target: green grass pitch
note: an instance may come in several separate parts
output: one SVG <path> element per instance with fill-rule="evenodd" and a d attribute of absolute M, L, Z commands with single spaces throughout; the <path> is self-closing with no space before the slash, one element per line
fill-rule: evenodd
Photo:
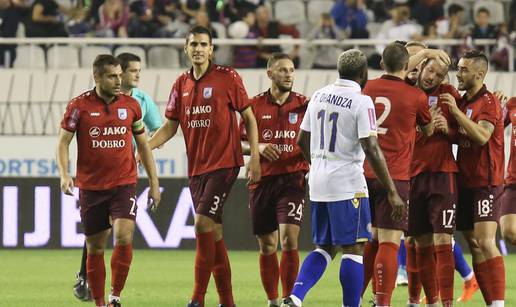
<path fill-rule="evenodd" d="M 90 302 L 80 302 L 72 295 L 72 288 L 79 265 L 81 252 L 77 250 L 0 250 L 0 306 L 18 307 L 27 306 L 57 307 L 66 306 L 95 306 Z M 193 281 L 193 271 L 194 251 L 155 250 L 135 250 L 130 274 L 122 296 L 123 307 L 146 307 L 151 306 L 184 307 L 191 293 Z M 266 300 L 259 277 L 257 252 L 230 251 L 233 275 L 233 285 L 236 302 L 239 307 L 266 307 Z M 335 259 L 320 281 L 308 294 L 303 306 L 341 306 L 341 291 L 338 279 L 339 260 Z M 507 284 L 506 293 L 506 306 L 516 306 L 516 254 L 505 258 Z M 407 287 L 395 288 L 393 307 L 406 306 Z M 217 307 L 217 295 L 212 278 L 207 296 L 206 306 Z M 479 290 L 470 302 L 456 306 L 484 306 Z M 462 279 L 456 273 L 455 296 L 461 295 Z M 109 267 L 110 251 L 106 255 L 106 263 Z M 368 294 L 363 306 L 368 306 Z M 108 282 L 110 274 L 107 268 Z M 307 254 L 303 253 L 301 259 Z"/>

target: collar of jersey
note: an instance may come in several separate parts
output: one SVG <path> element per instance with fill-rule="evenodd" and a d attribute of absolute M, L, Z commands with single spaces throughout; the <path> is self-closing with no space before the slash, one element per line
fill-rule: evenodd
<path fill-rule="evenodd" d="M 200 81 L 208 75 L 213 69 L 215 65 L 214 65 L 212 61 L 209 61 L 209 65 L 205 73 L 199 79 L 195 79 L 193 71 L 193 65 L 190 69 L 188 74 L 190 79 L 196 82 L 198 82 Z"/>
<path fill-rule="evenodd" d="M 98 95 L 96 91 L 96 87 L 94 87 L 91 91 L 92 95 L 97 101 L 102 103 L 105 104 L 110 105 L 118 101 L 122 94 L 121 92 L 119 96 L 115 96 L 113 100 L 109 103 L 108 103 L 102 98 Z"/>
<path fill-rule="evenodd" d="M 282 106 L 286 104 L 292 100 L 293 99 L 292 95 L 293 97 L 292 91 L 289 92 L 289 97 L 288 95 L 287 99 L 284 103 L 280 105 L 281 104 L 276 103 L 276 101 L 270 92 L 270 90 L 269 88 L 266 92 L 266 94 L 268 102 L 274 105 L 278 106 Z"/>
<path fill-rule="evenodd" d="M 486 87 L 485 84 L 484 84 L 482 88 L 470 99 L 468 101 L 467 97 L 467 93 L 464 93 L 463 98 L 464 101 L 469 104 L 470 103 L 472 103 L 476 101 L 483 95 L 488 92 Z"/>
<path fill-rule="evenodd" d="M 338 78 L 337 79 L 334 85 L 338 86 L 347 87 L 357 92 L 359 92 L 362 90 L 360 86 L 357 82 L 351 80 Z"/>

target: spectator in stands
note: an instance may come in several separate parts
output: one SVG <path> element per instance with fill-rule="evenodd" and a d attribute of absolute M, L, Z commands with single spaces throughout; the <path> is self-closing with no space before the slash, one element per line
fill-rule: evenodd
<path fill-rule="evenodd" d="M 197 14 L 198 11 L 206 11 L 206 0 L 180 0 L 180 7 L 182 12 L 188 17 L 195 18 Z"/>
<path fill-rule="evenodd" d="M 332 16 L 328 13 L 322 13 L 318 24 L 307 36 L 308 39 L 333 39 L 340 40 L 345 38 L 345 33 L 336 26 Z M 313 68 L 320 69 L 336 69 L 337 64 L 336 60 L 342 51 L 341 49 L 334 46 L 316 46 Z"/>
<path fill-rule="evenodd" d="M 233 67 L 238 68 L 255 68 L 257 65 L 257 57 L 258 51 L 256 46 L 237 46 L 233 49 L 234 51 L 234 56 Z M 249 30 L 245 38 L 251 39 L 255 39 L 259 37 L 259 33 L 256 24 L 256 16 L 254 10 L 248 10 L 243 12 L 242 20 L 249 26 Z"/>
<path fill-rule="evenodd" d="M 127 28 L 129 14 L 129 8 L 124 4 L 123 0 L 106 0 L 99 8 L 99 22 L 96 26 L 96 36 L 103 37 L 128 37 Z"/>
<path fill-rule="evenodd" d="M 216 30 L 212 27 L 211 22 L 209 16 L 207 12 L 203 10 L 200 10 L 196 12 L 195 17 L 195 22 L 193 26 L 201 26 L 206 28 L 210 30 L 211 31 L 211 35 L 214 39 L 219 37 L 219 35 Z"/>
<path fill-rule="evenodd" d="M 516 35 L 516 18 L 514 18 L 516 15 L 516 0 L 512 0 L 509 11 L 509 16 L 511 16 L 511 18 L 509 18 L 509 22 L 508 29 L 510 33 L 515 33 Z"/>
<path fill-rule="evenodd" d="M 418 0 L 411 6 L 411 12 L 414 19 L 420 24 L 424 27 L 426 27 L 432 24 L 444 16 L 444 6 L 445 0 Z"/>
<path fill-rule="evenodd" d="M 493 39 L 497 37 L 498 33 L 497 26 L 490 24 L 490 11 L 486 8 L 482 7 L 476 12 L 475 19 L 475 23 L 473 28 L 471 32 L 472 39 Z"/>
<path fill-rule="evenodd" d="M 257 7 L 264 4 L 265 0 L 235 0 L 231 1 L 226 1 L 226 6 L 224 12 L 226 18 L 229 18 L 231 24 L 236 21 L 241 20 L 241 16 L 245 15 L 250 11 L 255 11 Z"/>
<path fill-rule="evenodd" d="M 189 25 L 185 23 L 186 19 L 180 9 L 180 4 L 179 0 L 154 0 L 154 14 L 156 21 L 158 25 L 158 28 L 154 36 L 157 37 L 177 37 L 184 38 L 189 28 Z"/>
<path fill-rule="evenodd" d="M 437 34 L 439 38 L 462 38 L 466 35 L 466 30 L 462 28 L 462 24 L 464 19 L 464 7 L 456 3 L 452 3 L 448 8 L 448 17 L 440 19 L 436 22 L 437 30 Z"/>
<path fill-rule="evenodd" d="M 331 15 L 337 26 L 342 30 L 347 32 L 347 36 L 351 38 L 369 38 L 369 33 L 366 27 L 367 25 L 367 19 L 366 8 L 363 0 L 337 0 L 331 10 Z M 335 64 L 332 68 L 336 68 Z"/>
<path fill-rule="evenodd" d="M 25 14 L 26 8 L 23 4 L 17 1 L 7 0 L 0 0 L 0 37 L 16 37 L 18 26 L 21 22 Z M 0 67 L 12 67 L 13 64 L 16 57 L 16 45 L 0 45 Z"/>
<path fill-rule="evenodd" d="M 68 33 L 64 23 L 65 19 L 65 14 L 67 13 L 67 9 L 60 5 L 54 0 L 35 0 L 31 8 L 30 19 L 26 25 L 26 37 L 67 37 Z"/>
<path fill-rule="evenodd" d="M 259 6 L 256 10 L 257 27 L 261 38 L 279 38 L 279 34 L 288 35 L 294 38 L 300 38 L 299 31 L 293 26 L 288 26 L 272 19 L 271 21 L 269 9 L 265 6 Z M 257 67 L 261 68 L 265 68 L 268 60 L 272 53 L 282 51 L 279 45 L 259 46 L 258 50 Z M 289 55 L 297 68 L 299 65 L 299 46 L 295 45 Z"/>
<path fill-rule="evenodd" d="M 147 8 L 147 2 L 143 0 L 136 0 L 131 3 L 129 7 L 130 9 L 130 16 L 128 21 L 127 30 L 129 37 L 144 37 L 148 38 L 153 37 L 158 27 L 157 23 L 155 21 L 151 10 Z"/>

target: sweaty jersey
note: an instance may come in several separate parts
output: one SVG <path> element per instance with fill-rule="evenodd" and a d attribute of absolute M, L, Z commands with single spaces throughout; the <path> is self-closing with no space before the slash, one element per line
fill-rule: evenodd
<path fill-rule="evenodd" d="M 156 104 L 152 98 L 145 92 L 138 88 L 134 88 L 132 91 L 131 96 L 139 102 L 142 112 L 142 118 L 146 128 L 150 132 L 154 131 L 159 129 L 162 124 L 162 122 L 158 106 Z"/>
<path fill-rule="evenodd" d="M 273 175 L 283 174 L 301 171 L 308 171 L 309 166 L 302 154 L 297 142 L 297 138 L 300 126 L 308 105 L 308 97 L 292 91 L 286 101 L 281 105 L 275 102 L 269 91 L 266 91 L 256 96 L 251 99 L 251 104 L 258 126 L 259 143 L 268 143 L 272 144 L 281 151 L 279 159 L 272 162 L 265 158 L 260 159 L 262 177 Z M 242 140 L 247 140 L 244 122 L 241 121 Z"/>
<path fill-rule="evenodd" d="M 122 94 L 112 102 L 108 104 L 97 95 L 95 88 L 71 100 L 67 107 L 61 124 L 62 128 L 77 135 L 78 156 L 77 161 L 76 187 L 86 190 L 106 190 L 120 185 L 135 184 L 137 179 L 136 166 L 132 145 L 133 134 L 140 134 L 145 132 L 141 117 L 141 110 L 138 102 L 129 96 Z"/>
<path fill-rule="evenodd" d="M 510 156 L 507 171 L 507 175 L 505 179 L 505 184 L 516 184 L 516 124 L 516 97 L 512 97 L 506 105 L 504 125 L 507 126 L 512 123 L 510 147 Z"/>
<path fill-rule="evenodd" d="M 388 75 L 384 75 L 377 79 L 368 81 L 363 93 L 369 96 L 374 100 L 375 110 L 377 115 L 378 135 L 379 144 L 382 150 L 386 160 L 388 169 L 392 179 L 399 180 L 410 180 L 410 169 L 415 141 L 416 125 L 424 126 L 431 122 L 431 118 L 428 106 L 428 99 L 425 93 L 418 88 L 408 85 L 402 79 Z M 366 161 L 364 166 L 366 178 L 376 178 L 376 176 Z"/>
<path fill-rule="evenodd" d="M 179 121 L 184 136 L 188 160 L 188 177 L 194 176 L 225 168 L 239 167 L 243 165 L 243 159 L 240 138 L 240 133 L 235 111 L 244 111 L 249 105 L 249 100 L 241 79 L 237 72 L 231 68 L 210 63 L 207 71 L 199 80 L 195 80 L 192 69 L 185 72 L 175 81 L 170 94 L 165 115 L 168 119 Z"/>
<path fill-rule="evenodd" d="M 416 141 L 411 166 L 411 178 L 423 172 L 457 172 L 458 170 L 452 151 L 452 143 L 449 138 L 436 130 L 433 135 L 429 137 L 425 136 L 420 129 L 417 129 L 416 136 Z M 441 84 L 434 89 L 434 91 L 428 94 L 428 108 L 436 105 L 442 110 L 442 114 L 449 123 L 454 117 L 450 115 L 448 106 L 440 100 L 439 95 L 448 93 L 455 97 L 456 100 L 460 99 L 460 95 L 456 89 L 451 85 L 447 84 Z"/>
<path fill-rule="evenodd" d="M 359 139 L 376 135 L 376 120 L 374 106 L 370 97 L 361 94 L 361 88 L 358 83 L 349 80 L 339 79 L 333 84 L 328 85 L 314 92 L 300 128 L 310 133 L 310 141 L 311 163 L 309 180 L 310 200 L 325 202 L 346 200 L 361 197 L 368 197 L 367 185 L 363 172 L 363 166 L 365 155 L 361 146 Z"/>
<path fill-rule="evenodd" d="M 494 130 L 488 142 L 482 146 L 477 144 L 470 140 L 463 128 L 459 126 L 459 144 L 457 156 L 457 162 L 459 169 L 459 184 L 464 187 L 469 188 L 493 186 L 503 184 L 504 154 L 504 139 L 502 113 L 501 107 L 498 99 L 483 86 L 469 101 L 466 97 L 466 93 L 457 103 L 462 112 L 471 120 L 477 123 L 482 120 L 489 122 L 494 126 Z"/>

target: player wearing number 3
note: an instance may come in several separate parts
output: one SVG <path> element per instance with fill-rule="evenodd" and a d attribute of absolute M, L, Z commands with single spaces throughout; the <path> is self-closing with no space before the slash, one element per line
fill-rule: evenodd
<path fill-rule="evenodd" d="M 377 306 L 390 306 L 391 297 L 395 284 L 398 266 L 397 261 L 397 255 L 402 234 L 408 227 L 407 213 L 410 184 L 410 167 L 415 142 L 416 128 L 418 124 L 423 133 L 428 136 L 433 134 L 434 127 L 432 123 L 426 95 L 423 91 L 404 82 L 408 67 L 409 54 L 404 46 L 395 42 L 386 47 L 383 53 L 381 63 L 386 73 L 378 79 L 369 81 L 363 93 L 370 96 L 375 103 L 375 110 L 378 115 L 378 137 L 380 146 L 385 156 L 388 168 L 396 186 L 398 192 L 404 201 L 404 205 L 400 208 L 390 206 L 387 200 L 387 194 L 385 190 L 379 183 L 368 163 L 364 165 L 368 188 L 370 192 L 373 233 L 373 241 L 367 245 L 364 255 L 365 282 L 364 290 L 373 273 L 375 278 L 373 287 Z"/>
<path fill-rule="evenodd" d="M 370 210 L 368 199 L 368 190 L 363 172 L 363 163 L 366 156 L 387 192 L 389 201 L 395 208 L 403 208 L 404 204 L 396 191 L 395 186 L 390 176 L 382 153 L 377 143 L 374 105 L 370 97 L 363 95 L 361 91 L 367 80 L 367 61 L 365 56 L 360 50 L 352 49 L 341 54 L 338 60 L 339 80 L 316 91 L 312 97 L 301 126 L 298 141 L 305 157 L 311 161 L 309 184 L 312 215 L 312 236 L 317 248 L 307 256 L 303 263 L 291 296 L 283 300 L 282 307 L 301 306 L 306 294 L 322 276 L 328 264 L 339 250 L 343 253 L 340 270 L 340 280 L 343 293 L 343 306 L 360 307 L 363 276 L 363 246 L 371 237 Z"/>
<path fill-rule="evenodd" d="M 269 306 L 279 306 L 278 284 L 281 276 L 283 298 L 290 295 L 297 276 L 299 265 L 298 240 L 306 193 L 305 188 L 305 176 L 308 169 L 308 164 L 296 143 L 299 128 L 308 104 L 308 97 L 292 91 L 294 76 L 294 64 L 289 56 L 283 53 L 274 53 L 269 59 L 267 65 L 267 74 L 272 82 L 270 89 L 251 99 L 251 105 L 257 121 L 260 146 L 262 177 L 261 182 L 249 186 L 249 206 L 251 214 L 253 229 L 253 233 L 257 236 L 260 248 L 260 274 L 263 286 L 268 298 Z M 245 125 L 241 123 L 243 154 L 250 154 L 250 148 L 245 131 Z M 277 258 L 278 234 L 282 252 L 280 265 Z"/>

